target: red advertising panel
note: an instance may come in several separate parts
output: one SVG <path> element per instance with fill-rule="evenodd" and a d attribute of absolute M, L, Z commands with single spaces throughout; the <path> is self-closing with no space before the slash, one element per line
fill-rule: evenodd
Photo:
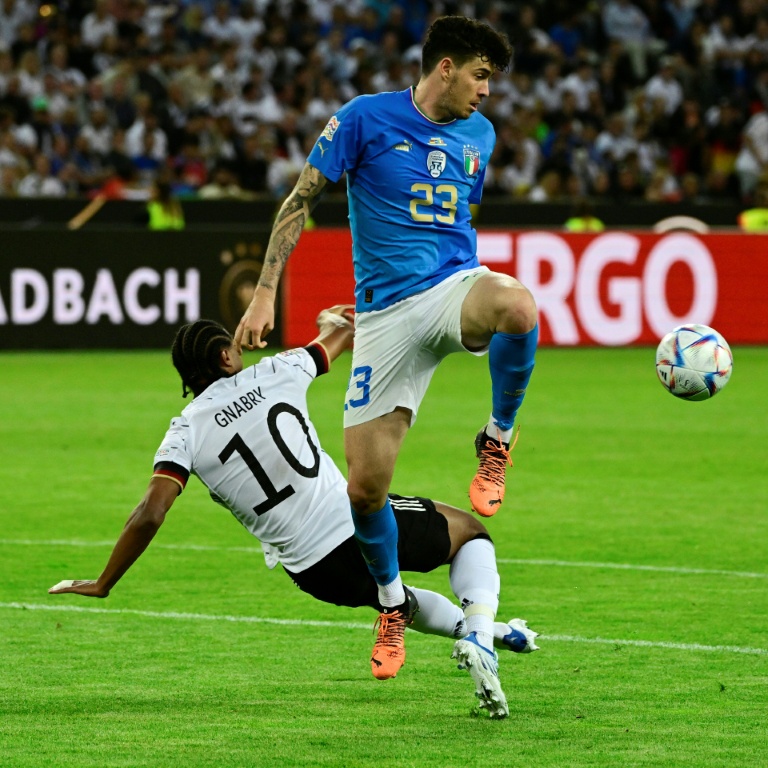
<path fill-rule="evenodd" d="M 674 232 L 661 235 L 615 231 L 594 235 L 575 235 L 551 232 L 483 232 L 478 233 L 479 260 L 495 271 L 514 275 L 534 293 L 540 314 L 541 343 L 551 345 L 602 345 L 613 346 L 653 344 L 676 325 L 693 321 L 714 327 L 732 344 L 768 344 L 768 237 L 759 235 L 725 234 L 696 235 L 688 232 Z M 353 283 L 350 233 L 344 229 L 306 231 L 288 264 L 284 285 L 284 343 L 289 346 L 305 343 L 315 331 L 314 320 L 320 309 L 331 304 L 353 302 Z"/>

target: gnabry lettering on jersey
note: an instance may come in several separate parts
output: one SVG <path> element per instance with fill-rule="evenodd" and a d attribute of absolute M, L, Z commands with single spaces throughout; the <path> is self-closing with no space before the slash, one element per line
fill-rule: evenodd
<path fill-rule="evenodd" d="M 242 415 L 251 410 L 267 398 L 261 393 L 260 386 L 247 392 L 229 405 L 214 414 L 214 419 L 220 427 L 225 427 L 242 416 Z"/>

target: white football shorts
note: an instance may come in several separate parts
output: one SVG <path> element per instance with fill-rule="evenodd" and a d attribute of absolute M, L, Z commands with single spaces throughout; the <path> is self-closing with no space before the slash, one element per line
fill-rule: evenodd
<path fill-rule="evenodd" d="M 412 426 L 434 372 L 443 358 L 452 352 L 467 351 L 461 341 L 461 307 L 466 296 L 478 278 L 490 272 L 487 267 L 482 266 L 455 273 L 431 288 L 400 301 L 382 310 L 356 314 L 352 368 L 344 408 L 344 426 L 349 427 L 364 423 L 391 412 L 398 407 L 410 409 Z M 472 353 L 478 355 L 486 354 L 487 348 Z"/>

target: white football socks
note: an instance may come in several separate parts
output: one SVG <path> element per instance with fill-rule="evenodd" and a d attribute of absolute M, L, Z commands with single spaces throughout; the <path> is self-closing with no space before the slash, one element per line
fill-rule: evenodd
<path fill-rule="evenodd" d="M 488 424 L 485 429 L 486 434 L 496 441 L 501 440 L 504 444 L 509 445 L 513 432 L 513 428 L 506 430 L 500 429 L 494 419 L 493 414 L 491 414 Z"/>
<path fill-rule="evenodd" d="M 378 585 L 378 595 L 379 601 L 384 608 L 393 608 L 402 605 L 406 599 L 401 577 L 399 573 L 393 581 L 386 585 Z"/>
<path fill-rule="evenodd" d="M 464 615 L 461 609 L 445 596 L 431 591 L 409 586 L 419 602 L 419 609 L 414 616 L 411 627 L 415 630 L 424 633 L 456 638 L 466 636 Z"/>
<path fill-rule="evenodd" d="M 463 608 L 467 634 L 475 632 L 479 641 L 489 649 L 493 649 L 494 621 L 498 609 L 500 581 L 496 565 L 493 543 L 487 539 L 474 539 L 464 544 L 456 554 L 450 567 L 450 585 Z"/>

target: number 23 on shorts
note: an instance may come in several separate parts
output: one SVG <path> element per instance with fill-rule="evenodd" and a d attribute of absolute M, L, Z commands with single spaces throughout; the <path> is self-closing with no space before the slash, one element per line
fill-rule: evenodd
<path fill-rule="evenodd" d="M 350 407 L 355 408 L 365 406 L 370 400 L 370 383 L 372 372 L 372 368 L 366 365 L 354 368 L 351 373 L 348 388 L 348 397 L 353 393 L 353 382 L 355 386 L 357 397 L 350 397 L 344 408 L 346 410 Z"/>

